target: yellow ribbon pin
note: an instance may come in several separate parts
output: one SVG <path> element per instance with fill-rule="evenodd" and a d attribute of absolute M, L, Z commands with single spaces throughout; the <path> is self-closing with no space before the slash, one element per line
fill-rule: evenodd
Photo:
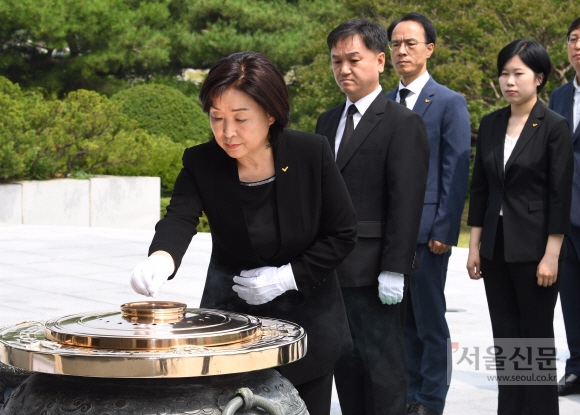
<path fill-rule="evenodd" d="M 281 169 L 283 170 L 281 171 L 286 172 L 288 170 L 288 166 L 287 166 Z"/>
<path fill-rule="evenodd" d="M 425 99 L 425 102 L 428 103 L 431 101 L 429 99 Z"/>
<path fill-rule="evenodd" d="M 535 127 L 539 124 L 535 123 L 531 125 L 533 126 L 534 127 Z"/>

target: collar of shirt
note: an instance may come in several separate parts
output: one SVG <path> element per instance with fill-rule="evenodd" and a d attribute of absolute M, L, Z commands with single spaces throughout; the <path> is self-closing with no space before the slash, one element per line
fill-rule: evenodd
<path fill-rule="evenodd" d="M 366 96 L 358 100 L 355 104 L 357 108 L 357 112 L 353 116 L 353 121 L 355 130 L 358 123 L 366 111 L 372 103 L 381 92 L 383 87 L 378 86 L 378 88 Z M 347 98 L 346 104 L 341 117 L 337 130 L 335 138 L 335 154 L 337 155 L 341 139 L 345 128 L 347 116 L 347 111 L 349 106 L 354 103 Z"/>
<path fill-rule="evenodd" d="M 362 117 L 366 111 L 382 90 L 382 86 L 378 86 L 378 88 L 366 96 L 360 99 L 354 103 L 347 98 L 346 104 L 342 114 L 342 118 L 346 119 L 348 109 L 351 104 L 355 104 L 357 108 L 358 112 L 353 115 L 355 129 L 358 122 Z"/>
<path fill-rule="evenodd" d="M 408 108 L 412 110 L 417 100 L 420 93 L 430 78 L 428 71 L 425 71 L 423 74 L 406 86 L 403 85 L 401 80 L 399 83 L 399 91 L 404 88 L 410 90 L 410 92 L 406 98 L 405 103 Z M 397 91 L 397 102 L 400 102 L 400 97 Z"/>

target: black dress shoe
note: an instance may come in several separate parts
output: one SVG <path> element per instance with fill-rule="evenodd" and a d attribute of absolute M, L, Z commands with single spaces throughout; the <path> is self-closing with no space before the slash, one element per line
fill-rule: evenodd
<path fill-rule="evenodd" d="M 415 401 L 410 404 L 407 404 L 406 414 L 412 413 L 411 412 L 418 403 L 419 402 Z"/>
<path fill-rule="evenodd" d="M 434 411 L 428 408 L 422 404 L 418 402 L 413 402 L 415 403 L 412 403 L 410 407 L 409 406 L 410 411 L 408 410 L 407 414 L 412 415 L 441 415 L 439 414 L 438 414 Z"/>
<path fill-rule="evenodd" d="M 564 396 L 572 394 L 580 394 L 580 377 L 574 374 L 565 374 L 563 378 L 560 381 L 558 387 L 558 396 Z"/>

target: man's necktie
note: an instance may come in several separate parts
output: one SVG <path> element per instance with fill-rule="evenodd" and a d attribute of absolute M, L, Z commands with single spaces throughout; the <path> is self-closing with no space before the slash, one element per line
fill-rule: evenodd
<path fill-rule="evenodd" d="M 351 137 L 353 133 L 354 129 L 354 124 L 353 115 L 358 111 L 355 105 L 351 104 L 347 111 L 347 119 L 344 131 L 339 146 L 339 154 L 347 144 Z"/>
<path fill-rule="evenodd" d="M 399 90 L 400 102 L 401 105 L 407 106 L 406 103 L 406 98 L 411 91 L 408 89 L 404 88 Z"/>

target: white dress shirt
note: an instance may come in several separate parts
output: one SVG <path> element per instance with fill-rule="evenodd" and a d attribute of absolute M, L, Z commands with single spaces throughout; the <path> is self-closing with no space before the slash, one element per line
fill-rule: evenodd
<path fill-rule="evenodd" d="M 426 84 L 430 78 L 428 71 L 425 71 L 423 74 L 406 86 L 403 85 L 401 80 L 399 83 L 399 91 L 402 89 L 407 89 L 410 91 L 405 100 L 406 107 L 412 110 L 417 101 L 419 95 Z M 400 103 L 400 97 L 399 92 L 397 92 L 396 101 Z"/>
<path fill-rule="evenodd" d="M 353 121 L 355 130 L 360 120 L 366 111 L 382 90 L 381 85 L 378 88 L 366 96 L 360 99 L 356 102 L 354 104 L 356 105 L 358 112 L 353 115 Z M 336 134 L 335 139 L 335 159 L 338 152 L 339 147 L 343 135 L 346 124 L 347 116 L 347 111 L 349 107 L 353 103 L 347 98 L 346 104 L 339 123 Z"/>
<path fill-rule="evenodd" d="M 573 81 L 575 88 L 574 98 L 573 111 L 573 124 L 574 128 L 573 131 L 575 132 L 578 127 L 578 126 L 580 119 L 580 87 L 578 83 L 578 76 L 575 76 Z"/>
<path fill-rule="evenodd" d="M 504 173 L 505 171 L 505 167 L 509 158 L 510 157 L 517 142 L 519 137 L 519 135 L 515 137 L 511 137 L 506 134 L 505 136 L 504 145 L 504 159 L 503 157 Z M 500 216 L 503 216 L 503 208 L 504 207 L 500 208 Z"/>

